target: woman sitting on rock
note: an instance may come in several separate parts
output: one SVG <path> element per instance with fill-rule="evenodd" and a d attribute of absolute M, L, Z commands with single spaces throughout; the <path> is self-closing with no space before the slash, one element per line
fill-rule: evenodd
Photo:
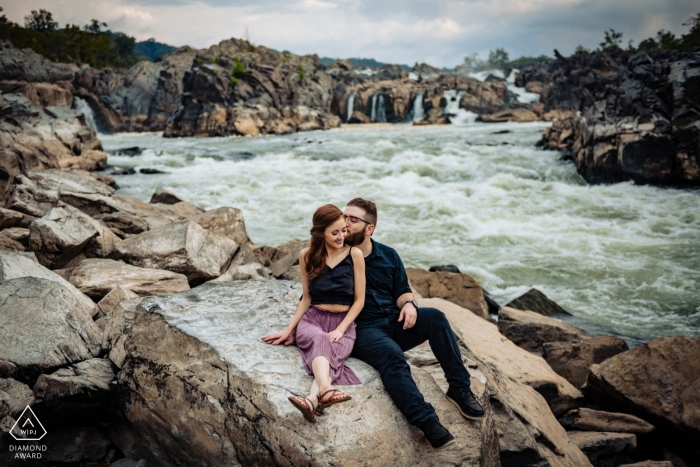
<path fill-rule="evenodd" d="M 267 343 L 277 345 L 281 343 L 288 345 L 296 341 L 307 373 L 315 377 L 308 397 L 296 396 L 289 397 L 290 402 L 301 411 L 305 419 L 315 423 L 316 408 L 325 408 L 337 403 L 350 400 L 351 396 L 333 388 L 332 384 L 343 385 L 361 384 L 359 379 L 351 369 L 344 365 L 344 361 L 351 353 L 356 336 L 354 321 L 364 306 L 365 292 L 365 267 L 363 253 L 357 248 L 346 246 L 344 240 L 347 234 L 345 215 L 336 206 L 328 204 L 317 209 L 313 216 L 310 246 L 300 251 L 299 262 L 302 274 L 303 296 L 290 323 L 285 330 L 261 337 Z"/>

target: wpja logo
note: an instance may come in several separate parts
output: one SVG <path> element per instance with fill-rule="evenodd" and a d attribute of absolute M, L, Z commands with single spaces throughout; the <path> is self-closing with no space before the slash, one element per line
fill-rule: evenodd
<path fill-rule="evenodd" d="M 39 441 L 47 434 L 45 429 L 29 406 L 27 406 L 15 423 L 10 433 L 17 441 Z M 24 444 L 22 445 L 10 445 L 9 450 L 15 452 L 15 459 L 42 459 L 42 453 L 48 448 L 44 445 L 30 444 Z"/>

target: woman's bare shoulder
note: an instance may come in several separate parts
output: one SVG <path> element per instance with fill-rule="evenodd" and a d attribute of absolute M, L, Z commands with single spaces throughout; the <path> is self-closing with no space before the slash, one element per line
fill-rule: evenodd
<path fill-rule="evenodd" d="M 300 257 L 304 257 L 306 254 L 310 249 L 310 247 L 306 247 L 302 249 L 299 254 Z"/>
<path fill-rule="evenodd" d="M 352 256 L 353 260 L 359 260 L 364 261 L 364 255 L 361 249 L 357 247 L 351 247 L 350 252 Z"/>

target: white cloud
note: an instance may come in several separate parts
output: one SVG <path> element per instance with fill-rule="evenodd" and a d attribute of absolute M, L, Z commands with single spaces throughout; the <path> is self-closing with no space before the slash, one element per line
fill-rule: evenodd
<path fill-rule="evenodd" d="M 253 42 L 281 50 L 335 57 L 365 57 L 395 63 L 427 62 L 437 66 L 455 66 L 467 53 L 478 52 L 483 56 L 496 47 L 504 47 L 512 56 L 550 54 L 555 47 L 565 54 L 571 53 L 578 43 L 593 48 L 602 39 L 603 31 L 611 27 L 623 32 L 625 41 L 631 38 L 637 42 L 663 28 L 679 34 L 684 31 L 683 21 L 698 9 L 694 0 L 437 0 L 430 2 L 418 0 L 241 0 L 234 3 L 226 0 L 16 0 L 5 7 L 8 18 L 23 24 L 23 16 L 33 9 L 45 8 L 52 12 L 61 25 L 66 23 L 85 24 L 96 18 L 141 40 L 151 37 L 178 46 L 206 47 L 229 37 L 243 37 L 247 28 Z"/>

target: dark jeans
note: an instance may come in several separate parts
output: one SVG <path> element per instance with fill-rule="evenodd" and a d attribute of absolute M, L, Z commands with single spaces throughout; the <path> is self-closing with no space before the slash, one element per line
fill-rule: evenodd
<path fill-rule="evenodd" d="M 416 347 L 427 340 L 444 373 L 451 388 L 470 388 L 470 376 L 463 363 L 458 345 L 448 321 L 442 312 L 433 308 L 419 308 L 416 323 L 411 329 L 403 330 L 403 322 L 397 322 L 398 316 L 378 320 L 371 323 L 363 323 L 356 328 L 356 339 L 352 355 L 369 364 L 377 370 L 387 391 L 397 406 L 407 419 L 409 423 L 422 429 L 431 423 L 439 421 L 434 408 L 426 401 L 413 380 L 404 352 Z"/>

